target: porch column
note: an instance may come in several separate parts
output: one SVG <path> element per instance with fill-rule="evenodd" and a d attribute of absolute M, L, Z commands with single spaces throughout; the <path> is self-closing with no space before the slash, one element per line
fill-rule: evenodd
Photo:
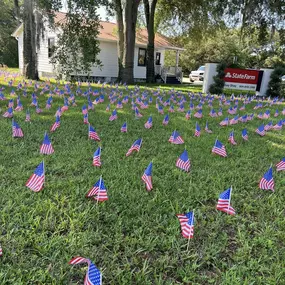
<path fill-rule="evenodd" d="M 180 51 L 176 50 L 176 60 L 175 71 L 175 75 L 176 75 L 178 71 L 179 61 L 179 52 Z"/>

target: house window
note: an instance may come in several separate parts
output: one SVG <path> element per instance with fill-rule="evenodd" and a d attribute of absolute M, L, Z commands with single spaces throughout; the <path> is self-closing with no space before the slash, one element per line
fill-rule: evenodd
<path fill-rule="evenodd" d="M 138 55 L 138 66 L 146 66 L 146 49 L 142 48 L 139 48 Z"/>
<path fill-rule="evenodd" d="M 156 52 L 156 59 L 155 64 L 157 65 L 161 65 L 161 61 L 160 63 L 161 57 L 161 53 L 160 52 Z"/>
<path fill-rule="evenodd" d="M 53 56 L 55 48 L 55 38 L 48 38 L 48 56 L 49 58 Z"/>

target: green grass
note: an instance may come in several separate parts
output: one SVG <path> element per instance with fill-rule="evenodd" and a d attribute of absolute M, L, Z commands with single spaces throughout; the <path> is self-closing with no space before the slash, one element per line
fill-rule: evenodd
<path fill-rule="evenodd" d="M 284 131 L 273 131 L 261 138 L 253 132 L 262 121 L 256 119 L 246 124 L 249 134 L 249 141 L 245 143 L 240 139 L 244 124 L 221 128 L 218 124 L 226 115 L 216 119 L 208 118 L 209 106 L 204 106 L 204 118 L 197 120 L 203 129 L 207 119 L 214 134 L 210 135 L 203 132 L 200 138 L 193 138 L 196 119 L 186 121 L 183 113 L 170 114 L 169 126 L 162 127 L 163 115 L 157 114 L 154 103 L 148 110 L 142 110 L 143 118 L 135 120 L 129 102 L 122 110 L 118 110 L 118 121 L 108 122 L 110 114 L 104 111 L 108 102 L 95 106 L 95 111 L 89 111 L 89 120 L 101 137 L 101 144 L 87 139 L 87 126 L 83 124 L 81 108 L 86 101 L 83 97 L 76 97 L 77 107 L 72 107 L 63 114 L 60 128 L 50 135 L 55 152 L 51 157 L 40 155 L 39 150 L 45 131 L 53 124 L 57 107 L 63 105 L 63 99 L 55 96 L 52 109 L 37 115 L 31 106 L 32 124 L 24 123 L 25 112 L 15 112 L 15 119 L 21 126 L 25 135 L 24 139 L 12 139 L 11 134 L 11 119 L 0 118 L 0 171 L 1 189 L 0 204 L 1 210 L 0 243 L 3 249 L 0 271 L 0 284 L 82 284 L 87 267 L 67 265 L 72 256 L 79 255 L 90 258 L 103 273 L 103 284 L 232 284 L 285 284 L 285 194 L 285 174 L 274 171 L 276 189 L 274 193 L 258 189 L 258 182 L 271 163 L 275 164 L 285 155 Z M 195 232 L 187 250 L 187 240 L 182 238 L 178 219 L 174 215 L 195 209 Z M 32 193 L 24 184 L 44 157 L 46 166 L 46 181 L 44 189 L 38 193 Z M 232 205 L 238 213 L 235 217 L 215 210 L 219 193 L 226 189 L 233 184 Z M 84 197 L 87 192 L 98 179 L 102 174 L 110 200 L 98 204 Z M 191 173 L 184 173 L 175 167 L 176 160 L 186 145 L 191 161 Z M 144 169 L 153 158 L 153 191 L 147 193 L 141 179 Z M 226 146 L 229 157 L 223 158 L 211 155 L 211 149 L 217 136 Z M 125 154 L 133 142 L 140 137 L 144 138 L 141 151 L 126 158 Z M 98 145 L 102 146 L 102 169 L 92 167 L 92 156 Z M 176 128 L 185 141 L 185 145 L 173 145 L 167 142 L 171 134 Z M 227 143 L 229 132 L 234 129 L 237 146 L 233 147 Z M 143 125 L 152 113 L 154 125 L 152 129 L 146 130 Z M 128 120 L 128 134 L 120 133 L 121 124 Z M 1 77 L 0 86 L 6 86 L 4 93 L 8 98 L 11 90 Z M 25 108 L 31 104 L 30 89 L 28 98 L 21 98 Z M 40 105 L 43 109 L 48 95 L 39 95 Z M 1 115 L 7 109 L 7 102 L 0 101 Z M 238 114 L 251 113 L 253 104 Z M 279 112 L 283 109 L 284 105 L 278 105 Z M 271 115 L 277 107 L 273 105 Z"/>

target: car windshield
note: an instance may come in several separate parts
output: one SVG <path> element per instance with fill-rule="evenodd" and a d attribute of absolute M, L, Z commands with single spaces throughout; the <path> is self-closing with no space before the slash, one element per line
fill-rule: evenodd
<path fill-rule="evenodd" d="M 198 69 L 198 71 L 205 71 L 205 66 L 200 66 Z"/>

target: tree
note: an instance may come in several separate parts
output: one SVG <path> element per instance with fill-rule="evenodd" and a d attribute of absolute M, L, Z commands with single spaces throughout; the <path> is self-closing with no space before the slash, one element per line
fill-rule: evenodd
<path fill-rule="evenodd" d="M 129 83 L 133 83 L 134 79 L 134 55 L 136 35 L 136 27 L 137 19 L 138 7 L 140 3 L 140 0 L 126 0 L 124 15 L 124 53 L 122 65 L 123 65 L 123 69 L 122 78 L 124 82 Z"/>
<path fill-rule="evenodd" d="M 192 70 L 196 70 L 199 66 L 203 65 L 208 62 L 223 62 L 232 63 L 234 56 L 237 56 L 237 60 L 240 66 L 246 66 L 250 57 L 250 47 L 245 44 L 240 43 L 239 38 L 239 29 L 231 29 L 225 28 L 223 29 L 218 29 L 212 36 L 207 34 L 199 39 L 188 37 L 190 36 L 176 38 L 176 44 L 181 45 L 185 48 L 185 52 L 181 53 L 180 59 L 180 63 L 184 73 L 188 73 Z M 165 58 L 165 63 L 171 65 L 175 64 L 175 56 L 172 52 L 167 52 Z"/>
<path fill-rule="evenodd" d="M 111 13 L 115 13 L 117 22 L 118 34 L 118 45 L 119 49 L 118 54 L 118 67 L 119 65 L 118 79 L 126 83 L 133 83 L 134 79 L 134 72 L 133 74 L 134 66 L 134 56 L 136 33 L 136 29 L 138 10 L 140 0 L 112 0 L 111 5 L 110 3 L 106 6 L 111 9 Z"/>
<path fill-rule="evenodd" d="M 18 25 L 18 21 L 16 13 L 13 3 L 9 0 L 0 0 L 1 9 L 0 12 L 0 64 L 4 64 L 11 67 L 15 67 L 18 66 L 17 42 L 11 35 Z"/>
<path fill-rule="evenodd" d="M 282 83 L 281 78 L 284 74 L 285 76 L 285 64 L 281 65 L 277 65 L 270 77 L 270 80 L 268 85 L 267 96 L 276 97 L 281 96 L 279 95 L 284 96 L 285 94 L 285 88 L 283 84 Z"/>
<path fill-rule="evenodd" d="M 24 69 L 23 71 L 25 78 L 37 80 L 39 79 L 38 74 L 37 64 L 36 41 L 37 37 L 36 35 L 37 27 L 36 29 L 35 13 L 34 15 L 35 9 L 35 4 L 36 4 L 34 0 L 24 0 L 23 24 L 24 25 L 23 42 L 24 42 L 23 47 Z"/>
<path fill-rule="evenodd" d="M 155 78 L 154 59 L 154 52 L 155 28 L 155 21 L 154 23 L 156 4 L 157 6 L 157 0 L 143 0 L 144 4 L 144 9 L 145 13 L 146 23 L 148 34 L 147 54 L 147 58 L 146 63 L 147 64 L 146 69 L 146 82 L 151 83 L 155 82 Z"/>
<path fill-rule="evenodd" d="M 103 1 L 89 0 L 67 0 L 67 5 L 68 11 L 65 17 L 64 21 L 58 22 L 55 26 L 60 28 L 61 32 L 58 36 L 58 41 L 56 44 L 54 55 L 52 59 L 53 63 L 57 64 L 58 68 L 58 74 L 62 74 L 68 77 L 72 74 L 86 74 L 88 75 L 91 69 L 94 64 L 100 66 L 101 62 L 97 57 L 100 51 L 98 37 L 100 25 L 99 16 L 97 12 L 98 7 Z"/>
<path fill-rule="evenodd" d="M 118 79 L 116 79 L 120 82 L 123 78 L 123 67 L 124 47 L 124 30 L 123 13 L 123 9 L 122 5 L 121 0 L 116 0 L 115 3 L 115 8 L 118 32 L 118 45 L 119 49 L 118 50 Z"/>

